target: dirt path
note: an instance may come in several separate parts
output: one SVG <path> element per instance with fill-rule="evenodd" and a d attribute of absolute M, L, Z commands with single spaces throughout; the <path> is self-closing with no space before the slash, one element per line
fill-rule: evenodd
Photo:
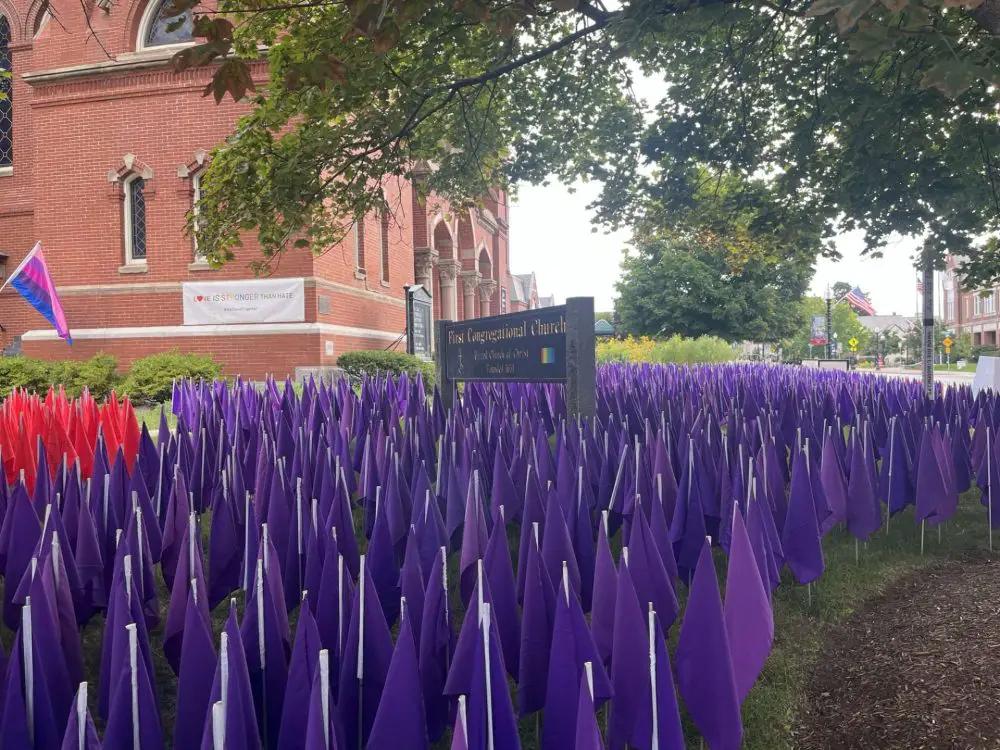
<path fill-rule="evenodd" d="M 979 559 L 943 562 L 907 576 L 881 597 L 866 604 L 835 629 L 812 670 L 807 687 L 807 710 L 797 718 L 795 748 L 802 750 L 964 750 L 1000 748 L 1000 561 Z"/>

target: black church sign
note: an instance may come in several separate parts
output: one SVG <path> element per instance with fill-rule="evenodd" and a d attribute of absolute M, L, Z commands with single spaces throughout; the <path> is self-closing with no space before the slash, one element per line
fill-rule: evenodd
<path fill-rule="evenodd" d="M 561 306 L 451 323 L 444 326 L 446 375 L 451 381 L 509 381 L 560 382 L 566 379 L 566 307 Z"/>
<path fill-rule="evenodd" d="M 437 344 L 438 382 L 446 408 L 453 401 L 456 383 L 462 381 L 543 382 L 565 382 L 567 386 L 567 404 L 571 414 L 593 416 L 595 405 L 595 350 L 593 298 L 569 298 L 566 305 L 463 321 L 438 321 Z"/>
<path fill-rule="evenodd" d="M 432 331 L 431 319 L 432 315 L 432 298 L 422 285 L 413 285 L 406 288 L 407 352 L 429 360 L 432 355 L 432 345 L 431 341 Z"/>

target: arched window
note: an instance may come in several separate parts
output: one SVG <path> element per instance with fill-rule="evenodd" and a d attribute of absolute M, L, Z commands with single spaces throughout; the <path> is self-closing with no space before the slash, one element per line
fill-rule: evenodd
<path fill-rule="evenodd" d="M 13 167 L 13 123 L 12 100 L 12 61 L 10 49 L 11 37 L 10 26 L 6 17 L 0 15 L 0 169 Z"/>
<path fill-rule="evenodd" d="M 174 12 L 172 0 L 152 0 L 144 13 L 140 26 L 137 42 L 137 50 L 160 47 L 188 44 L 194 40 L 194 16 L 192 8 L 179 13 Z"/>
<path fill-rule="evenodd" d="M 356 273 L 362 274 L 366 273 L 365 252 L 364 216 L 355 221 L 354 234 L 354 251 L 355 257 Z"/>
<path fill-rule="evenodd" d="M 389 269 L 389 229 L 390 219 L 388 211 L 382 211 L 380 218 L 381 232 L 380 236 L 381 240 L 381 281 L 386 284 L 390 282 Z"/>
<path fill-rule="evenodd" d="M 140 176 L 133 176 L 125 185 L 123 230 L 124 228 L 125 260 L 126 265 L 144 265 L 146 261 L 147 250 L 146 243 L 146 221 L 145 180 Z"/>

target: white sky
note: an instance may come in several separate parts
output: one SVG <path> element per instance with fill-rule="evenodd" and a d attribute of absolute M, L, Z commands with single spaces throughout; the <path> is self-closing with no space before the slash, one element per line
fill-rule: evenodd
<path fill-rule="evenodd" d="M 516 202 L 511 205 L 510 229 L 511 271 L 518 273 L 535 272 L 540 296 L 555 295 L 557 304 L 572 296 L 594 296 L 596 310 L 611 310 L 616 295 L 614 284 L 619 279 L 622 251 L 629 239 L 626 231 L 609 234 L 592 232 L 592 212 L 586 207 L 599 193 L 598 185 L 580 184 L 574 193 L 560 183 L 547 186 L 521 186 Z M 911 258 L 916 240 L 900 240 L 886 247 L 882 259 L 861 256 L 861 234 L 848 232 L 836 240 L 843 259 L 837 261 L 819 259 L 810 289 L 811 294 L 822 296 L 828 284 L 844 281 L 860 287 L 869 294 L 876 311 L 881 314 L 913 315 L 917 312 L 916 275 Z"/>

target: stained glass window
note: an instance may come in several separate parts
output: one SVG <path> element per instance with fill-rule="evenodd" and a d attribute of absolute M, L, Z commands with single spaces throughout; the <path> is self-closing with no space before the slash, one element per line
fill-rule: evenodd
<path fill-rule="evenodd" d="M 144 191 L 144 181 L 140 176 L 126 183 L 126 188 L 124 216 L 126 263 L 146 263 L 146 209 Z"/>
<path fill-rule="evenodd" d="M 150 47 L 178 44 L 194 40 L 194 18 L 192 9 L 188 9 L 180 13 L 175 13 L 172 4 L 172 0 L 165 0 L 159 4 L 155 15 L 149 24 L 144 45 Z"/>
<path fill-rule="evenodd" d="M 4 16 L 0 15 L 0 168 L 13 166 L 13 130 L 12 91 L 10 39 L 10 29 L 8 21 Z"/>

